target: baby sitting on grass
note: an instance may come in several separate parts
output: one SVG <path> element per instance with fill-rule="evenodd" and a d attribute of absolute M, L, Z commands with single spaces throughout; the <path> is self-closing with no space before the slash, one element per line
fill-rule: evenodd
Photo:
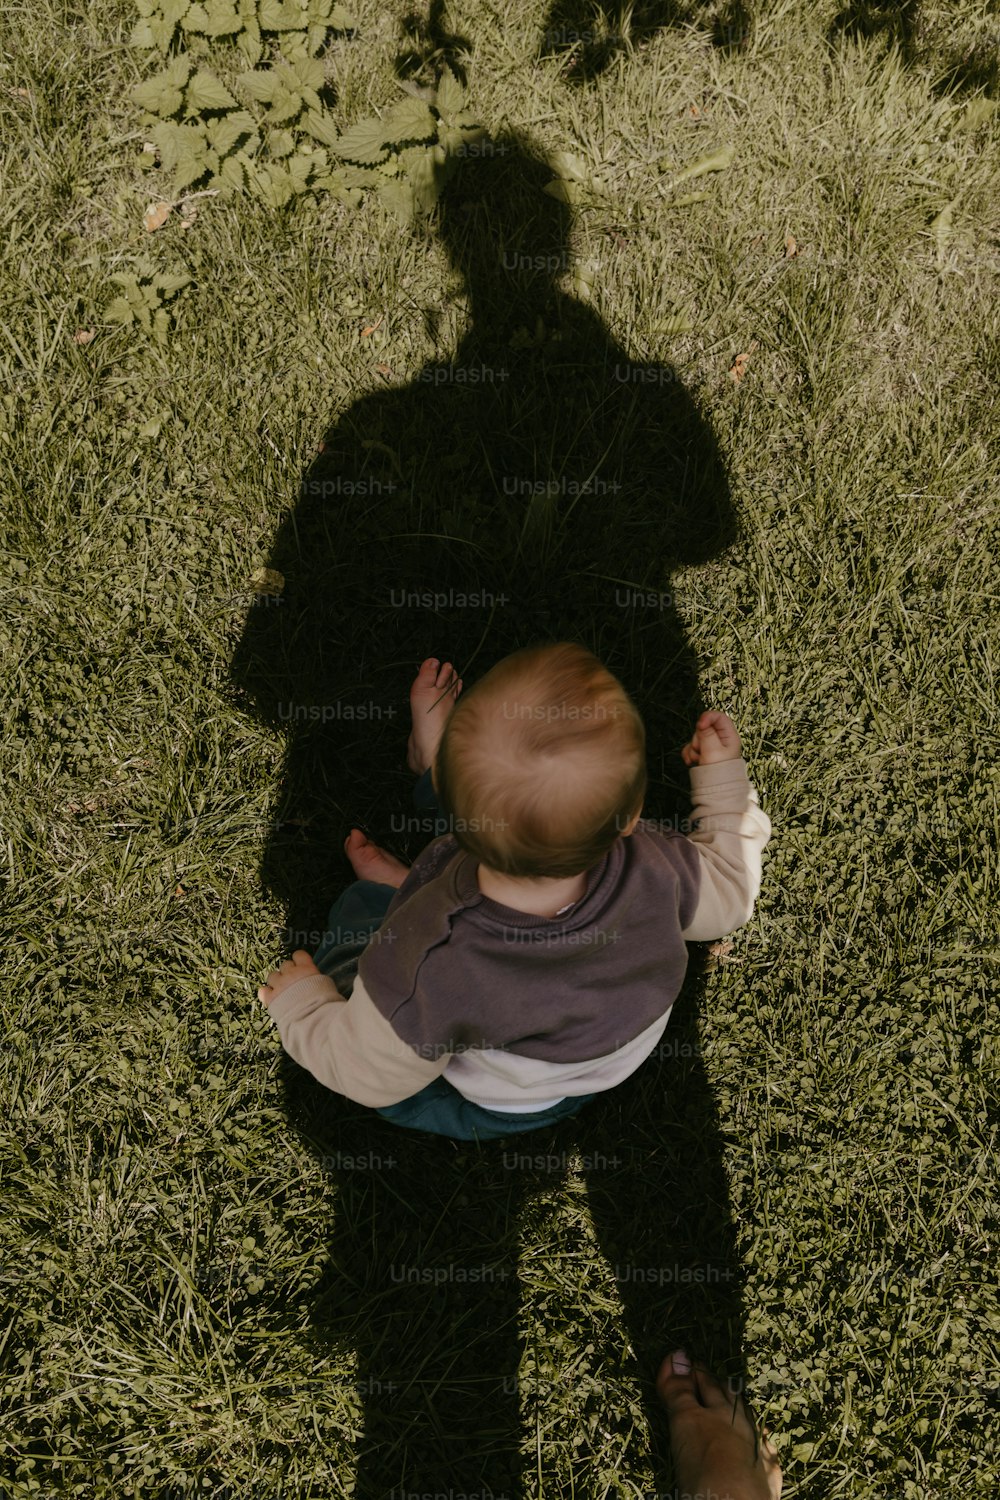
<path fill-rule="evenodd" d="M 772 831 L 747 775 L 736 728 L 722 712 L 703 712 L 682 755 L 692 777 L 692 833 L 640 820 L 647 782 L 644 725 L 624 687 L 589 651 L 575 643 L 528 647 L 502 660 L 465 694 L 449 663 L 425 660 L 410 691 L 413 725 L 407 762 L 419 777 L 414 802 L 439 814 L 444 829 L 409 868 L 353 829 L 344 847 L 359 880 L 336 903 L 315 961 L 300 949 L 257 992 L 275 1020 L 285 1049 L 324 1085 L 404 1126 L 463 1139 L 492 1139 L 549 1126 L 632 1074 L 657 1046 L 685 975 L 688 941 L 718 939 L 749 920 L 759 890 L 762 852 Z M 347 916 L 360 910 L 369 934 L 352 984 L 342 974 L 350 946 L 339 941 Z"/>

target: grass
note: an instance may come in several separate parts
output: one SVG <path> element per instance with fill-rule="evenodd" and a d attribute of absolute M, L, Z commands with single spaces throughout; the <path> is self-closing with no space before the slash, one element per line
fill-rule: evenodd
<path fill-rule="evenodd" d="M 3 172 L 2 471 L 4 1186 L 3 1492 L 13 1497 L 380 1496 L 392 1493 L 651 1497 L 673 1483 L 650 1383 L 660 1356 L 680 1342 L 745 1386 L 779 1443 L 791 1497 L 931 1497 L 995 1493 L 996 1303 L 997 617 L 997 14 L 987 6 L 757 4 L 738 18 L 706 5 L 635 9 L 633 43 L 585 44 L 575 69 L 539 44 L 569 16 L 528 3 L 454 9 L 434 24 L 470 41 L 469 91 L 505 154 L 468 165 L 428 229 L 402 233 L 377 204 L 300 203 L 274 214 L 245 199 L 204 199 L 190 228 L 143 232 L 142 132 L 127 93 L 145 66 L 127 45 L 132 9 L 110 0 L 8 7 L 0 91 Z M 624 678 L 650 726 L 650 817 L 684 805 L 678 746 L 700 701 L 732 713 L 774 831 L 756 914 L 723 953 L 698 951 L 659 1056 L 570 1128 L 482 1150 L 402 1133 L 322 1090 L 285 1059 L 254 991 L 289 939 L 313 932 L 350 874 L 337 838 L 352 815 L 413 856 L 424 840 L 406 831 L 405 689 L 422 655 L 449 655 L 469 681 L 519 643 L 542 636 L 582 638 Z M 344 124 L 394 99 L 405 8 L 364 5 L 330 62 Z M 112 275 L 142 255 L 191 277 L 163 347 L 103 320 Z M 607 200 L 573 216 L 539 192 L 553 150 L 572 150 L 602 172 Z M 664 188 L 674 171 L 723 144 L 736 148 L 730 169 L 695 183 L 709 198 L 676 208 Z M 505 593 L 493 608 L 396 609 L 393 589 Z M 450 364 L 507 374 L 470 386 L 419 379 Z M 281 605 L 257 597 L 251 578 L 264 565 L 286 576 Z M 338 718 L 294 724 L 287 705 L 337 705 Z M 539 475 L 563 485 L 554 496 L 503 487 Z M 591 264 L 590 302 L 575 301 L 573 264 Z M 558 269 L 496 264 L 499 246 Z M 625 587 L 657 595 L 654 607 L 618 603 Z M 691 331 L 660 332 L 681 311 Z"/>

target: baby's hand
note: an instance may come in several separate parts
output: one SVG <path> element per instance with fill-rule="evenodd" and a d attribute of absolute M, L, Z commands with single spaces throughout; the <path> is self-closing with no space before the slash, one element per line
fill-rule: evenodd
<path fill-rule="evenodd" d="M 682 748 L 682 757 L 688 767 L 700 765 L 704 766 L 739 758 L 741 754 L 741 740 L 731 719 L 723 713 L 715 711 L 706 711 L 699 716 L 691 741 Z"/>
<path fill-rule="evenodd" d="M 271 972 L 264 984 L 258 990 L 258 997 L 265 1005 L 270 1003 L 293 984 L 303 978 L 320 972 L 310 955 L 304 950 L 296 950 L 291 958 L 284 961 L 279 969 Z"/>

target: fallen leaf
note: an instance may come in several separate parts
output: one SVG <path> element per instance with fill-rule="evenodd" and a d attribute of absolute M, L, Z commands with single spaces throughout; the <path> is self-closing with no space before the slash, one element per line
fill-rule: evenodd
<path fill-rule="evenodd" d="M 792 258 L 798 254 L 798 248 L 797 243 L 794 237 L 790 235 L 785 239 L 785 254 L 786 258 Z"/>
<path fill-rule="evenodd" d="M 179 884 L 175 887 L 174 896 L 177 897 L 184 897 L 186 893 L 183 887 Z"/>
<path fill-rule="evenodd" d="M 284 575 L 276 570 L 265 567 L 260 567 L 250 576 L 250 582 L 254 589 L 261 593 L 276 594 L 283 590 L 285 583 Z"/>
<path fill-rule="evenodd" d="M 695 325 L 686 313 L 677 313 L 654 326 L 654 331 L 669 336 L 673 336 L 692 331 Z"/>
<path fill-rule="evenodd" d="M 158 146 L 153 142 L 147 141 L 143 143 L 142 150 L 143 154 L 150 154 L 155 156 L 158 152 Z"/>
<path fill-rule="evenodd" d="M 149 205 L 143 217 L 143 228 L 150 233 L 157 231 L 164 225 L 171 211 L 171 204 L 163 201 Z"/>
<path fill-rule="evenodd" d="M 751 354 L 759 347 L 757 341 L 753 341 L 746 352 L 737 355 L 732 366 L 729 371 L 729 376 L 735 383 L 739 383 L 742 379 Z"/>
<path fill-rule="evenodd" d="M 710 956 L 718 960 L 724 959 L 733 949 L 735 945 L 732 940 L 724 940 L 711 944 L 707 950 Z"/>
<path fill-rule="evenodd" d="M 691 103 L 689 106 L 689 112 L 692 117 L 697 118 L 701 116 L 701 111 L 695 103 Z"/>
<path fill-rule="evenodd" d="M 364 327 L 361 332 L 361 337 L 368 337 L 378 329 L 384 320 L 384 318 L 380 318 L 375 324 Z"/>
<path fill-rule="evenodd" d="M 937 263 L 938 269 L 942 269 L 944 265 L 946 248 L 952 233 L 953 213 L 958 201 L 954 199 L 941 210 L 931 223 L 930 230 L 934 238 L 937 252 Z"/>
<path fill-rule="evenodd" d="M 29 98 L 31 97 L 29 89 L 24 87 L 14 87 L 8 91 L 16 97 Z"/>
<path fill-rule="evenodd" d="M 394 375 L 394 372 L 391 367 L 383 363 L 378 363 L 375 367 L 376 371 L 384 376 L 389 377 Z"/>
<path fill-rule="evenodd" d="M 95 330 L 91 329 L 81 329 L 72 335 L 72 342 L 78 345 L 85 345 L 92 341 L 95 336 Z"/>
<path fill-rule="evenodd" d="M 706 174 L 725 171 L 730 165 L 735 154 L 733 146 L 724 146 L 692 163 L 680 171 L 673 179 L 673 187 L 677 186 L 681 183 Z"/>

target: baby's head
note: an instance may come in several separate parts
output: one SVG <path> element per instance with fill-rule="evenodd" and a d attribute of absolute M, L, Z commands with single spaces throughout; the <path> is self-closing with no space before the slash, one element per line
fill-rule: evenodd
<path fill-rule="evenodd" d="M 446 723 L 432 771 L 437 796 L 460 846 L 493 871 L 513 877 L 568 877 L 586 871 L 599 862 L 640 811 L 646 788 L 645 731 L 639 712 L 618 680 L 588 650 L 572 642 L 528 647 L 504 659 L 459 698 Z"/>

